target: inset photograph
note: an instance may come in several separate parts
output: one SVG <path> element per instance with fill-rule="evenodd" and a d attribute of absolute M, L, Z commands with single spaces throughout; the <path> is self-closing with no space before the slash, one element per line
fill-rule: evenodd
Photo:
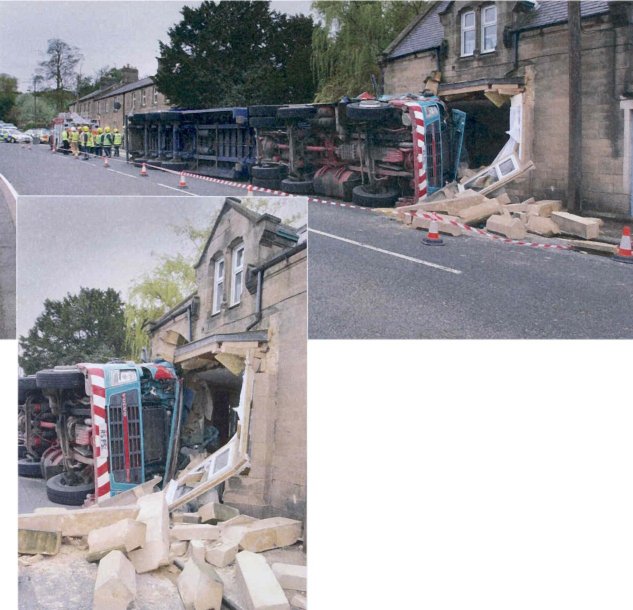
<path fill-rule="evenodd" d="M 266 573 L 273 582 L 293 582 L 292 591 L 276 586 L 274 595 L 285 603 L 305 588 L 307 268 L 307 203 L 302 198 L 112 198 L 105 206 L 102 198 L 25 198 L 19 200 L 18 297 L 19 366 L 18 397 L 19 600 L 21 609 L 119 607 L 123 598 L 138 608 L 166 608 L 199 607 L 246 608 L 252 591 L 262 586 L 253 574 Z"/>

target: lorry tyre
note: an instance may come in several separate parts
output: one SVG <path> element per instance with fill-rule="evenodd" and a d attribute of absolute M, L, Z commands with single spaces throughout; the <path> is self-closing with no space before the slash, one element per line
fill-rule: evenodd
<path fill-rule="evenodd" d="M 249 117 L 276 117 L 277 110 L 279 106 L 277 105 L 256 105 L 250 106 L 248 108 Z"/>
<path fill-rule="evenodd" d="M 80 389 L 84 388 L 85 381 L 83 373 L 77 369 L 45 369 L 36 373 L 37 387 L 41 389 Z"/>
<path fill-rule="evenodd" d="M 277 117 L 281 119 L 303 119 L 312 118 L 316 113 L 316 107 L 307 105 L 299 105 L 295 106 L 283 106 L 277 109 Z"/>
<path fill-rule="evenodd" d="M 84 502 L 88 494 L 94 492 L 94 486 L 93 482 L 74 485 L 69 485 L 66 473 L 63 472 L 48 479 L 46 483 L 47 496 L 50 501 L 60 504 L 72 506 L 81 506 Z"/>
<path fill-rule="evenodd" d="M 251 182 L 252 182 L 253 186 L 273 190 L 280 190 L 280 179 L 271 179 L 253 178 Z"/>
<path fill-rule="evenodd" d="M 37 390 L 36 375 L 31 375 L 26 377 L 20 378 L 18 380 L 18 404 L 24 404 L 26 400 L 26 396 L 27 392 Z"/>
<path fill-rule="evenodd" d="M 352 199 L 353 203 L 367 207 L 373 207 L 377 208 L 384 207 L 392 207 L 397 200 L 399 195 L 396 191 L 390 190 L 382 192 L 374 193 L 367 191 L 363 185 L 355 186 L 352 192 Z"/>
<path fill-rule="evenodd" d="M 260 166 L 254 165 L 251 169 L 252 177 L 256 179 L 271 180 L 277 180 L 283 177 L 286 173 L 286 168 L 282 165 L 268 165 Z"/>
<path fill-rule="evenodd" d="M 288 178 L 281 181 L 281 190 L 291 194 L 304 195 L 311 194 L 313 191 L 313 184 L 312 180 L 295 180 Z"/>
<path fill-rule="evenodd" d="M 266 129 L 270 129 L 281 128 L 285 126 L 284 123 L 275 117 L 264 116 L 262 117 L 253 117 L 249 118 L 249 123 L 252 128 L 259 129 L 261 128 Z"/>
<path fill-rule="evenodd" d="M 40 460 L 33 460 L 26 457 L 18 460 L 18 475 L 20 476 L 32 478 L 41 478 L 42 475 L 41 472 Z"/>
<path fill-rule="evenodd" d="M 27 450 L 25 445 L 19 444 L 18 445 L 18 458 L 19 460 L 25 458 L 27 454 Z"/>
<path fill-rule="evenodd" d="M 351 103 L 346 106 L 346 115 L 348 119 L 352 121 L 375 122 L 383 121 L 391 116 L 393 112 L 393 107 L 388 104 L 374 100 L 369 100 L 365 101 Z"/>

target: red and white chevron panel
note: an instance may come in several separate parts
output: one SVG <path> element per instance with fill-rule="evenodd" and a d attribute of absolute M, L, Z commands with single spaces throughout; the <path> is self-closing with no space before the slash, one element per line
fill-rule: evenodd
<path fill-rule="evenodd" d="M 425 126 L 422 108 L 420 104 L 415 102 L 406 102 L 408 108 L 412 126 L 412 137 L 414 148 L 414 184 L 417 201 L 427 196 L 428 186 L 426 164 Z"/>
<path fill-rule="evenodd" d="M 88 364 L 79 366 L 86 373 L 87 379 L 86 389 L 91 402 L 93 433 L 95 495 L 97 502 L 101 498 L 110 496 L 110 482 L 108 456 L 108 436 L 106 410 L 105 374 L 103 368 L 93 365 Z"/>

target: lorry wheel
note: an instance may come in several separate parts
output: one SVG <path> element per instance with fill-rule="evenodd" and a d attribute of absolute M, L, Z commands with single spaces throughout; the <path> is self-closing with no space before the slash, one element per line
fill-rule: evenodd
<path fill-rule="evenodd" d="M 256 105 L 250 106 L 248 108 L 249 117 L 276 117 L 277 109 L 280 107 L 277 105 Z"/>
<path fill-rule="evenodd" d="M 70 369 L 66 370 L 56 369 L 45 369 L 36 373 L 37 387 L 41 389 L 83 389 L 85 382 L 84 375 L 77 369 Z"/>
<path fill-rule="evenodd" d="M 253 117 L 249 118 L 249 123 L 252 128 L 261 129 L 273 129 L 285 127 L 284 123 L 275 117 L 265 116 L 261 117 Z"/>
<path fill-rule="evenodd" d="M 313 117 L 316 113 L 316 107 L 308 105 L 298 105 L 294 106 L 283 106 L 277 109 L 277 118 L 284 119 L 305 119 Z"/>
<path fill-rule="evenodd" d="M 66 473 L 63 472 L 48 479 L 46 483 L 47 496 L 50 501 L 60 504 L 72 506 L 81 506 L 84 502 L 88 494 L 94 492 L 94 486 L 93 482 L 74 485 L 69 484 Z"/>
<path fill-rule="evenodd" d="M 305 195 L 313 193 L 313 184 L 312 180 L 295 180 L 288 178 L 281 181 L 281 190 L 291 194 Z"/>
<path fill-rule="evenodd" d="M 18 444 L 18 460 L 25 458 L 27 454 L 26 446 L 21 444 Z"/>
<path fill-rule="evenodd" d="M 282 178 L 286 173 L 286 168 L 282 165 L 266 165 L 260 166 L 254 165 L 251 169 L 252 177 L 256 179 L 271 180 L 277 180 Z"/>
<path fill-rule="evenodd" d="M 26 457 L 18 460 L 18 475 L 20 476 L 32 478 L 41 478 L 42 474 L 41 473 L 40 460 L 35 461 Z"/>
<path fill-rule="evenodd" d="M 280 190 L 280 179 L 271 179 L 253 178 L 251 182 L 254 186 L 267 189 L 276 190 Z"/>
<path fill-rule="evenodd" d="M 365 101 L 351 103 L 346 106 L 346 115 L 348 119 L 352 121 L 375 122 L 383 121 L 393 115 L 393 107 L 388 104 L 374 100 L 367 100 Z"/>
<path fill-rule="evenodd" d="M 397 200 L 399 195 L 396 191 L 390 190 L 382 192 L 374 193 L 367 191 L 363 185 L 355 186 L 352 192 L 352 199 L 353 203 L 367 207 L 392 207 Z"/>
<path fill-rule="evenodd" d="M 36 375 L 29 375 L 31 376 L 23 377 L 18 379 L 18 404 L 24 404 L 26 400 L 26 396 L 27 392 L 37 390 Z"/>

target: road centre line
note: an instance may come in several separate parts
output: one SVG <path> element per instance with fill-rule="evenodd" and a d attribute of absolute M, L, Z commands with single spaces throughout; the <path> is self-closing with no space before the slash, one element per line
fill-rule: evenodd
<path fill-rule="evenodd" d="M 132 178 L 138 178 L 138 176 L 133 175 L 110 168 L 108 168 L 108 171 L 114 172 L 118 174 L 126 176 Z"/>
<path fill-rule="evenodd" d="M 155 183 L 159 186 L 180 192 L 182 195 L 186 195 L 196 197 L 201 196 L 197 194 L 184 191 L 180 188 L 173 187 L 159 183 Z"/>
<path fill-rule="evenodd" d="M 454 274 L 461 274 L 462 271 L 405 255 L 366 244 L 317 230 L 309 228 L 308 231 L 323 236 L 364 248 L 419 264 Z"/>

